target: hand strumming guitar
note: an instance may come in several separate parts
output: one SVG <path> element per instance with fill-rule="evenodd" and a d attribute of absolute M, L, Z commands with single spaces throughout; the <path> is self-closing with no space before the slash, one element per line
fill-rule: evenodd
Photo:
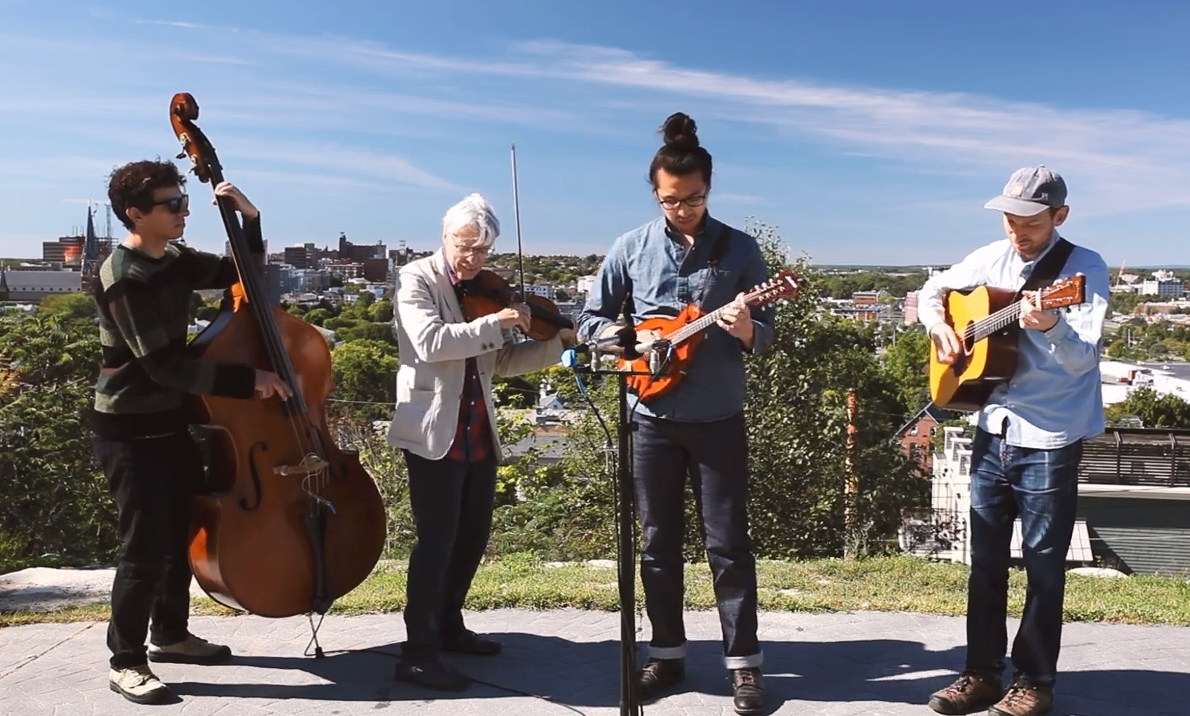
<path fill-rule="evenodd" d="M 939 363 L 951 365 L 963 351 L 962 344 L 954 330 L 949 324 L 942 322 L 933 327 L 930 331 L 930 335 L 934 343 Z"/>

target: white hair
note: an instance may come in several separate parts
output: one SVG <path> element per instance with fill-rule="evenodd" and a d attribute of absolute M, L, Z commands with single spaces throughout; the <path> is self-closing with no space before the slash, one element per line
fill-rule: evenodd
<path fill-rule="evenodd" d="M 443 220 L 443 232 L 444 238 L 454 235 L 463 228 L 470 227 L 477 231 L 479 247 L 490 248 L 494 243 L 500 232 L 499 222 L 491 205 L 479 193 L 472 193 L 446 211 Z"/>

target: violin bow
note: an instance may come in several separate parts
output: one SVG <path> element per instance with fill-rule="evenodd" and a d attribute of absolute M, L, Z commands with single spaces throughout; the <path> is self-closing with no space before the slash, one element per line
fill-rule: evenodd
<path fill-rule="evenodd" d="M 524 302 L 525 298 L 525 285 L 521 231 L 519 211 L 519 196 L 516 157 L 515 143 L 511 144 L 511 161 L 514 205 L 514 218 L 517 241 L 518 257 L 518 262 L 520 278 L 520 301 Z"/>

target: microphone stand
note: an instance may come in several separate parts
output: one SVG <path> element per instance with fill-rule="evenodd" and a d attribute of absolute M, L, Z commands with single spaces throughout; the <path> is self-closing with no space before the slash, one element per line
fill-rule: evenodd
<path fill-rule="evenodd" d="M 593 352 L 588 366 L 578 361 L 571 366 L 573 370 L 589 375 L 616 375 L 618 383 L 618 407 L 619 411 L 617 465 L 618 502 L 617 506 L 618 568 L 618 581 L 621 619 L 620 630 L 620 716 L 641 716 L 642 712 L 636 681 L 635 592 L 635 566 L 636 562 L 633 535 L 635 523 L 634 477 L 631 456 L 631 434 L 637 427 L 629 421 L 628 390 L 628 377 L 634 375 L 657 376 L 652 371 L 635 371 L 601 367 L 599 353 Z"/>

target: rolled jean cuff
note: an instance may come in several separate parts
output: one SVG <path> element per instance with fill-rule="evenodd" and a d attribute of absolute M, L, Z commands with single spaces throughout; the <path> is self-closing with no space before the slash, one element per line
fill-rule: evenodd
<path fill-rule="evenodd" d="M 755 668 L 762 666 L 764 659 L 763 651 L 747 656 L 725 656 L 724 659 L 726 668 L 732 670 L 736 669 Z"/>
<path fill-rule="evenodd" d="M 656 659 L 681 659 L 686 657 L 686 645 L 684 642 L 682 645 L 674 647 L 657 647 L 649 644 L 648 651 L 650 657 Z"/>

